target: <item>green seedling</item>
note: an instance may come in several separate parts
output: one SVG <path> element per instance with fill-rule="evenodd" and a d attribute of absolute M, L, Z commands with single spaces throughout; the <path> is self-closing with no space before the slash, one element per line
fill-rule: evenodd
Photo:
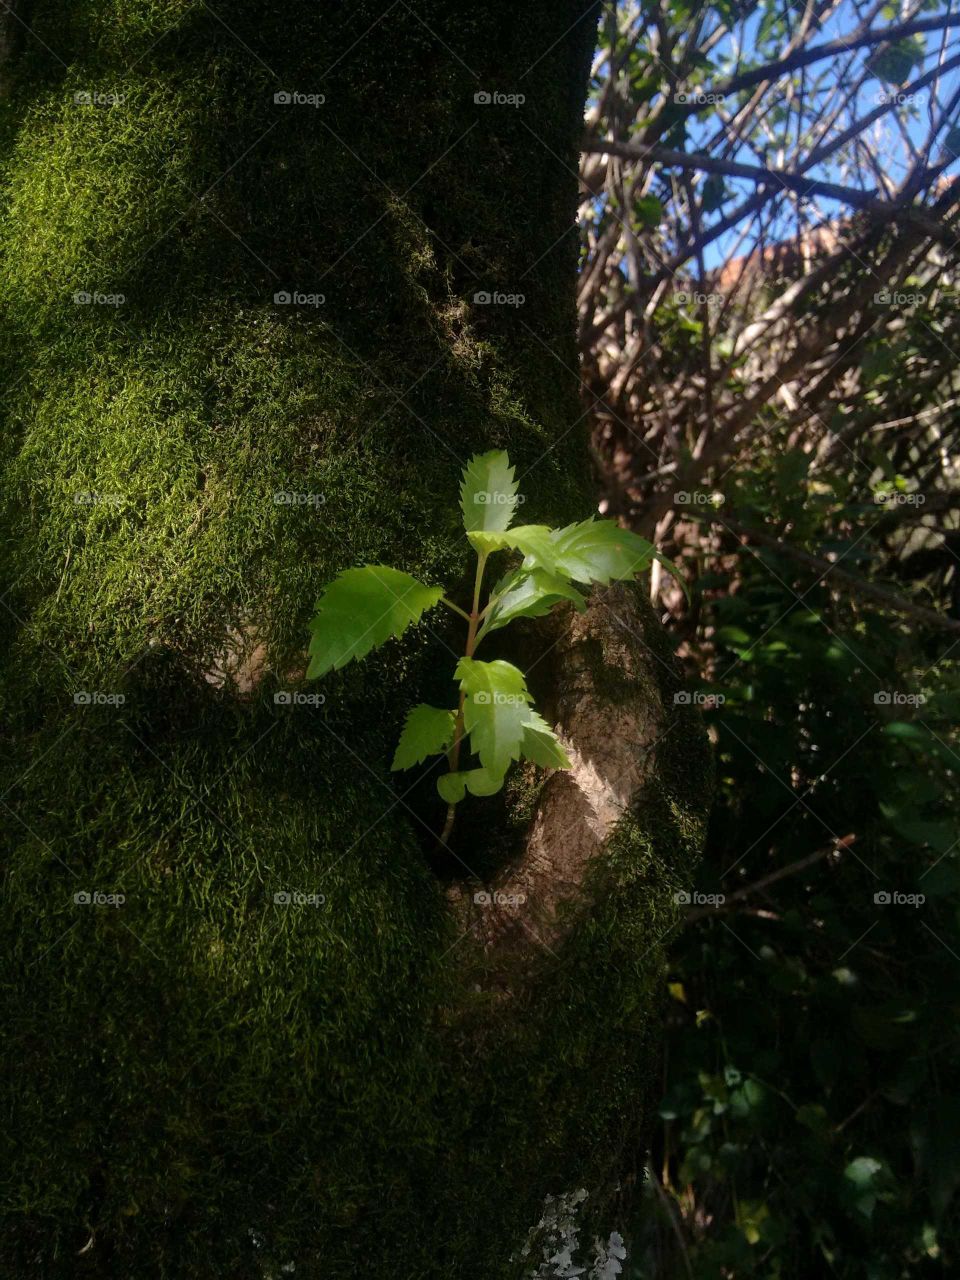
<path fill-rule="evenodd" d="M 470 612 L 451 601 L 440 586 L 425 585 L 401 570 L 379 565 L 346 569 L 323 590 L 312 623 L 307 678 L 318 678 L 400 635 L 435 607 L 446 606 L 466 622 L 465 648 L 453 674 L 460 687 L 455 709 L 420 704 L 409 711 L 391 767 L 395 770 L 411 769 L 434 755 L 445 756 L 449 770 L 437 779 L 437 790 L 449 806 L 442 842 L 452 827 L 455 807 L 466 795 L 489 796 L 500 790 L 511 763 L 522 758 L 544 768 L 570 768 L 570 760 L 555 733 L 536 711 L 522 671 L 502 658 L 486 662 L 474 656 L 484 638 L 520 618 L 541 617 L 563 602 L 582 612 L 586 607 L 585 587 L 633 578 L 657 558 L 675 573 L 675 568 L 644 539 L 609 520 L 591 518 L 558 530 L 541 525 L 511 526 L 521 498 L 506 452 L 494 451 L 472 457 L 463 474 L 459 498 L 466 535 L 477 559 Z M 502 553 L 523 559 L 503 574 L 483 600 L 484 576 L 489 558 Z M 463 769 L 460 758 L 466 744 L 475 762 Z"/>

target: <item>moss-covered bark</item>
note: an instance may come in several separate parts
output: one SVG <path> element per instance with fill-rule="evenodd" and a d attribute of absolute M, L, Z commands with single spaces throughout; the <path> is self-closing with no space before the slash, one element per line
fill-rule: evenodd
<path fill-rule="evenodd" d="M 692 754 L 651 814 L 623 823 L 604 873 L 616 882 L 510 1008 L 474 996 L 445 896 L 423 847 L 434 815 L 427 787 L 404 796 L 387 769 L 404 710 L 420 698 L 444 699 L 459 629 L 445 620 L 324 683 L 322 706 L 275 703 L 299 665 L 317 588 L 347 564 L 385 561 L 437 582 L 468 572 L 453 499 L 461 463 L 478 448 L 507 447 L 523 478 L 527 519 L 563 522 L 589 512 L 585 446 L 576 391 L 573 304 L 576 147 L 595 13 L 579 0 L 331 4 L 290 0 L 36 0 L 22 3 L 2 111 L 3 501 L 3 658 L 5 893 L 4 1274 L 246 1277 L 270 1274 L 290 1259 L 304 1276 L 501 1277 L 545 1193 L 578 1184 L 609 1189 L 631 1164 L 655 1047 L 662 930 L 672 919 L 668 891 L 687 874 L 702 803 L 702 745 L 686 726 L 674 738 Z M 251 695 L 220 679 L 231 647 L 252 650 L 262 676 Z M 522 307 L 473 304 L 477 290 L 525 294 Z M 478 89 L 526 95 L 522 107 L 475 103 Z M 124 894 L 122 907 L 76 904 L 77 893 Z M 277 92 L 326 96 L 322 106 L 274 101 Z M 275 903 L 287 891 L 324 896 L 323 905 Z M 325 296 L 318 305 L 274 302 L 282 292 Z M 482 842 L 483 818 L 464 832 Z"/>

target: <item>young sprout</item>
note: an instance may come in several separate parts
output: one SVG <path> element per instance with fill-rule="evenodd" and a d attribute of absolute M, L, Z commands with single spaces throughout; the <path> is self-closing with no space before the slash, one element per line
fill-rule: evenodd
<path fill-rule="evenodd" d="M 398 636 L 432 609 L 444 604 L 467 623 L 464 650 L 453 675 L 460 688 L 456 707 L 415 706 L 408 714 L 392 764 L 394 770 L 412 769 L 433 755 L 445 755 L 448 770 L 437 779 L 437 789 L 449 807 L 441 843 L 449 837 L 457 804 L 467 795 L 488 796 L 500 791 L 511 763 L 523 758 L 545 768 L 570 768 L 570 762 L 556 734 L 535 710 L 522 670 L 502 659 L 483 661 L 474 655 L 486 636 L 519 618 L 544 616 L 557 605 L 568 601 L 579 611 L 586 609 L 585 587 L 633 578 L 657 559 L 676 572 L 648 541 L 608 520 L 591 518 L 558 530 L 537 524 L 511 527 L 521 498 L 507 454 L 497 450 L 472 457 L 463 473 L 460 500 L 464 529 L 477 559 L 470 612 L 450 601 L 441 587 L 425 585 L 403 571 L 383 566 L 346 569 L 323 590 L 312 623 L 307 678 L 318 678 Z M 484 599 L 484 579 L 489 558 L 502 554 L 522 557 L 519 563 L 505 571 Z M 473 758 L 465 764 L 461 757 L 466 749 Z"/>

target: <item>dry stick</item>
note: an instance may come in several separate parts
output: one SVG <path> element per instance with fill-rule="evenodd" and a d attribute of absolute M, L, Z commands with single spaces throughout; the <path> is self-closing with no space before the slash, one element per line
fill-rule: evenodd
<path fill-rule="evenodd" d="M 645 284 L 648 291 L 662 280 L 673 276 L 678 268 L 695 255 L 696 250 L 711 243 L 776 197 L 779 191 L 766 185 L 760 192 L 749 197 L 728 214 L 720 219 L 704 232 L 698 245 L 689 242 L 677 253 Z M 891 102 L 882 104 L 859 119 L 841 134 L 833 135 L 828 143 L 823 143 L 798 166 L 797 172 L 804 173 L 836 152 L 841 146 L 871 125 L 876 120 L 894 110 L 895 98 L 891 94 Z M 613 305 L 588 332 L 583 345 L 591 345 L 600 338 L 605 330 L 619 319 L 632 302 L 628 299 Z M 903 93 L 916 94 L 931 83 L 940 75 L 960 65 L 959 54 L 905 86 Z M 923 211 L 914 206 L 899 205 L 895 216 L 910 222 L 923 215 Z M 582 146 L 589 153 L 603 140 L 591 137 Z M 653 149 L 652 144 L 640 143 L 640 147 L 648 146 L 649 151 Z"/>
<path fill-rule="evenodd" d="M 915 604 L 891 589 L 876 584 L 835 566 L 835 563 L 809 553 L 774 536 L 748 527 L 731 518 L 715 518 L 712 522 L 724 526 L 733 532 L 754 540 L 760 544 L 782 552 L 788 556 L 845 582 L 861 595 L 878 601 L 897 611 L 932 626 L 954 633 L 960 633 L 960 621 L 923 606 Z"/>
<path fill-rule="evenodd" d="M 582 144 L 585 151 L 597 154 L 608 154 L 622 158 L 740 178 L 783 188 L 805 196 L 820 195 L 846 204 L 854 208 L 886 215 L 908 213 L 915 222 L 923 219 L 924 212 L 878 197 L 878 193 L 808 178 L 805 174 L 730 161 L 707 155 L 680 151 L 657 146 L 645 146 L 608 139 L 588 139 Z M 945 229 L 937 220 L 927 217 L 925 229 L 932 235 L 941 235 Z"/>
<path fill-rule="evenodd" d="M 833 1128 L 833 1133 L 840 1133 L 876 1099 L 883 1092 L 883 1088 L 878 1088 L 870 1094 L 842 1121 Z"/>
<path fill-rule="evenodd" d="M 707 86 L 707 94 L 722 93 L 727 96 L 765 80 L 808 66 L 815 62 L 849 53 L 855 49 L 866 48 L 915 35 L 960 26 L 960 14 L 946 14 L 935 18 L 915 20 L 898 25 L 876 28 L 863 27 L 831 42 L 799 49 L 789 56 L 734 76 L 725 83 Z M 697 104 L 691 104 L 695 115 Z"/>
<path fill-rule="evenodd" d="M 749 896 L 788 876 L 796 874 L 833 853 L 850 847 L 856 840 L 856 834 L 850 834 L 839 839 L 832 844 L 769 874 L 727 896 L 722 907 L 727 908 L 729 904 Z M 698 919 L 718 914 L 718 908 L 708 907 L 692 910 L 685 914 L 683 923 L 686 925 Z"/>
<path fill-rule="evenodd" d="M 650 1180 L 656 1191 L 663 1201 L 666 1211 L 668 1220 L 678 1240 L 687 1275 L 692 1279 L 693 1274 L 686 1244 L 680 1224 L 676 1220 L 674 1209 L 666 1192 L 656 1175 L 652 1174 Z"/>
<path fill-rule="evenodd" d="M 471 612 L 468 621 L 468 630 L 465 648 L 465 657 L 472 657 L 476 646 L 476 638 L 480 617 L 479 600 L 487 553 L 478 554 L 478 561 Z M 461 743 L 463 738 L 465 693 L 461 687 L 453 742 L 447 755 L 450 773 L 456 773 L 458 769 Z M 439 846 L 445 847 L 452 831 L 455 819 L 455 805 L 449 804 L 444 826 L 439 839 Z"/>
<path fill-rule="evenodd" d="M 685 489 L 693 488 L 710 467 L 723 461 L 729 448 L 741 430 L 755 420 L 758 414 L 783 385 L 805 370 L 813 350 L 817 332 L 813 330 L 778 367 L 762 380 L 757 390 L 738 407 L 718 428 L 700 453 L 678 478 Z M 866 304 L 875 285 L 865 273 L 858 284 L 842 297 L 820 326 L 819 333 L 825 332 L 827 320 L 836 336 Z M 890 278 L 917 245 L 905 236 L 900 242 L 895 242 L 883 259 L 869 270 L 875 279 L 882 281 Z M 673 505 L 670 493 L 661 493 L 653 498 L 640 525 L 641 532 L 654 528 L 664 512 Z M 814 272 L 806 281 L 818 281 L 835 261 L 842 261 L 849 252 L 845 246 Z M 804 285 L 802 279 L 783 296 L 793 300 L 801 295 L 793 290 Z M 858 243 L 863 243 L 871 237 L 865 235 Z M 821 338 L 818 345 L 822 348 L 826 339 Z"/>

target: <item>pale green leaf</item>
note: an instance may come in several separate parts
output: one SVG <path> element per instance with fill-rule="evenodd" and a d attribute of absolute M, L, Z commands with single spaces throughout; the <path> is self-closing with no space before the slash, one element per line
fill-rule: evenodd
<path fill-rule="evenodd" d="M 480 694 L 467 697 L 464 707 L 464 725 L 470 736 L 471 747 L 479 757 L 482 765 L 493 773 L 503 774 L 512 761 L 519 758 L 524 737 L 524 723 L 528 713 L 528 703 L 518 695 Z"/>
<path fill-rule="evenodd" d="M 531 697 L 527 691 L 523 672 L 511 663 L 500 659 L 487 662 L 468 657 L 464 657 L 459 660 L 455 673 L 455 678 L 460 681 L 463 691 L 469 695 L 498 693 L 502 695 L 520 695 L 523 700 L 529 702 Z"/>
<path fill-rule="evenodd" d="M 314 678 L 341 667 L 351 660 L 364 657 L 370 650 L 401 634 L 425 612 L 439 602 L 443 593 L 441 588 L 424 585 L 405 572 L 383 566 L 368 566 L 346 570 L 324 589 L 311 624 L 310 660 L 306 676 Z"/>
<path fill-rule="evenodd" d="M 546 768 L 570 768 L 571 763 L 557 736 L 538 713 L 528 709 L 528 714 L 523 726 L 523 736 L 521 746 L 521 755 L 536 764 Z"/>
<path fill-rule="evenodd" d="M 420 763 L 429 756 L 444 752 L 453 740 L 457 715 L 454 711 L 434 707 L 421 703 L 409 712 L 396 751 L 391 768 L 396 771 L 410 768 Z"/>
<path fill-rule="evenodd" d="M 461 488 L 461 506 L 465 530 L 469 533 L 476 531 L 502 531 L 508 528 L 516 511 L 518 486 L 514 479 L 514 470 L 505 451 L 495 450 L 471 458 L 463 473 Z"/>
<path fill-rule="evenodd" d="M 527 691 L 522 671 L 504 660 L 485 662 L 464 657 L 458 665 L 457 674 L 466 697 L 464 708 L 464 725 L 470 737 L 471 748 L 479 757 L 484 768 L 494 775 L 504 775 L 512 760 L 519 759 L 525 721 L 529 719 L 531 695 Z"/>
<path fill-rule="evenodd" d="M 519 617 L 539 617 L 545 615 L 558 603 L 564 600 L 571 601 L 580 613 L 586 608 L 586 601 L 582 594 L 565 579 L 552 575 L 541 569 L 518 569 L 504 577 L 495 587 L 491 595 L 491 606 L 478 636 L 478 642 L 486 633 L 502 628 Z"/>
<path fill-rule="evenodd" d="M 524 525 L 508 531 L 475 531 L 468 535 L 471 543 L 478 552 L 490 553 L 502 550 L 516 550 L 552 574 L 556 570 L 555 532 L 545 525 Z"/>
<path fill-rule="evenodd" d="M 449 805 L 455 805 L 462 801 L 466 792 L 466 776 L 464 771 L 459 772 L 453 772 L 440 776 L 437 780 L 437 789 L 442 799 Z"/>
<path fill-rule="evenodd" d="M 503 775 L 495 775 L 483 767 L 471 770 L 449 773 L 437 779 L 437 789 L 442 798 L 449 804 L 454 805 L 463 800 L 466 791 L 473 795 L 480 797 L 493 795 L 502 787 L 504 779 Z"/>
<path fill-rule="evenodd" d="M 495 794 L 503 786 L 504 778 L 503 774 L 495 774 L 485 768 L 476 768 L 466 772 L 466 787 L 471 794 L 481 798 Z"/>
<path fill-rule="evenodd" d="M 516 550 L 525 557 L 523 567 L 528 570 L 539 569 L 554 579 L 567 579 L 584 584 L 626 580 L 647 569 L 654 559 L 659 560 L 678 580 L 687 594 L 686 585 L 675 565 L 649 542 L 631 531 L 623 529 L 612 520 L 591 518 L 556 531 L 541 525 L 519 526 L 515 529 L 471 532 L 468 536 L 476 551 L 488 553 L 501 550 Z"/>
<path fill-rule="evenodd" d="M 554 561 L 557 571 L 578 582 L 606 584 L 611 581 L 627 580 L 646 569 L 655 557 L 655 548 L 646 540 L 631 531 L 623 529 L 613 521 L 591 518 L 557 531 L 553 535 Z"/>

